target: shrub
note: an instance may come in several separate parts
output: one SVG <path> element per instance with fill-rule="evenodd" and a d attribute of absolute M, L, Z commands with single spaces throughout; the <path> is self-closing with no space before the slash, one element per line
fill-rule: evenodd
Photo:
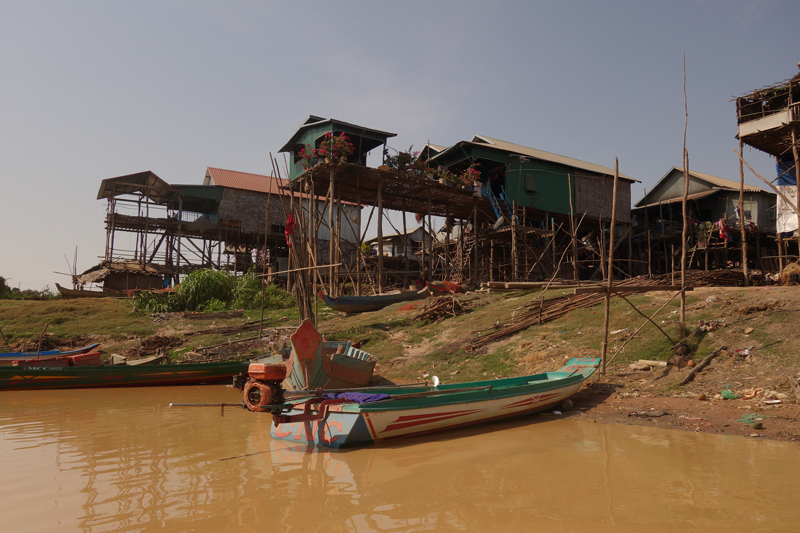
<path fill-rule="evenodd" d="M 238 279 L 226 271 L 198 270 L 188 275 L 175 292 L 171 294 L 165 294 L 143 291 L 136 294 L 135 303 L 137 308 L 150 312 L 170 312 L 191 311 L 212 312 L 236 309 L 257 309 L 261 307 L 261 281 L 253 270 Z M 264 302 L 267 309 L 284 309 L 296 305 L 296 300 L 294 296 L 272 284 L 265 286 Z"/>

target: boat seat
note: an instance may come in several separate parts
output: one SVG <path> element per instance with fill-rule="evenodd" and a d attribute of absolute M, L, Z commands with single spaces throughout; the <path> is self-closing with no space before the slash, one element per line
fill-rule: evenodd
<path fill-rule="evenodd" d="M 368 353 L 356 348 L 351 348 L 348 354 L 351 357 L 362 360 L 367 361 L 371 360 L 374 356 Z"/>

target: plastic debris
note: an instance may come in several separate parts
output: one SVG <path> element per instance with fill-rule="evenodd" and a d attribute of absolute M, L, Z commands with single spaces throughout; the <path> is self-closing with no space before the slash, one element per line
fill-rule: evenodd
<path fill-rule="evenodd" d="M 721 391 L 722 398 L 726 400 L 731 400 L 736 399 L 739 397 L 729 389 L 725 389 Z"/>

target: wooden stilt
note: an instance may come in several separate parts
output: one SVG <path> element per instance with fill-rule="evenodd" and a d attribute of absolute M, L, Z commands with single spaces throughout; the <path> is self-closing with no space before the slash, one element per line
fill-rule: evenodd
<path fill-rule="evenodd" d="M 380 182 L 378 186 L 377 196 L 378 212 L 377 228 L 378 250 L 378 293 L 384 293 L 383 267 L 383 219 L 384 215 L 383 210 L 383 203 L 382 196 L 383 182 Z"/>
<path fill-rule="evenodd" d="M 603 337 L 601 345 L 601 374 L 605 376 L 606 370 L 606 364 L 610 315 L 610 304 L 611 292 L 613 284 L 613 265 L 614 243 L 614 237 L 616 221 L 617 195 L 619 177 L 618 164 L 618 159 L 615 159 L 615 171 L 613 188 L 612 209 L 608 253 L 607 286 L 605 294 L 604 326 L 603 331 Z"/>
<path fill-rule="evenodd" d="M 747 250 L 744 209 L 744 166 L 742 161 L 740 160 L 739 164 L 740 174 L 740 186 L 738 207 L 739 209 L 739 217 L 741 241 L 741 261 L 745 287 L 750 285 L 748 269 Z M 739 150 L 741 154 L 743 151 L 743 142 L 740 138 L 739 145 Z"/>

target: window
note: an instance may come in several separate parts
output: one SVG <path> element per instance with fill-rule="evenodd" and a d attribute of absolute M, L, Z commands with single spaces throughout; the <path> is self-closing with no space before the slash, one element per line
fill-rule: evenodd
<path fill-rule="evenodd" d="M 536 178 L 535 174 L 531 173 L 525 173 L 524 176 L 525 190 L 529 193 L 531 197 L 535 197 L 536 193 Z"/>

